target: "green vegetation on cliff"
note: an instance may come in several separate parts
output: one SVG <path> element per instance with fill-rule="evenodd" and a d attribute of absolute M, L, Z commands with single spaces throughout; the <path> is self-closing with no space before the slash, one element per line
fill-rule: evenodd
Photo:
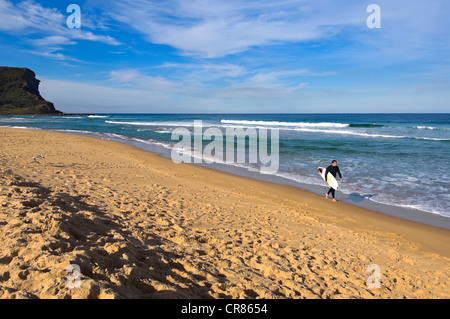
<path fill-rule="evenodd" d="M 48 114 L 60 114 L 61 112 L 57 111 L 52 103 L 45 100 L 39 93 L 39 82 L 34 72 L 26 68 L 0 67 L 0 115 L 25 115 Z"/>

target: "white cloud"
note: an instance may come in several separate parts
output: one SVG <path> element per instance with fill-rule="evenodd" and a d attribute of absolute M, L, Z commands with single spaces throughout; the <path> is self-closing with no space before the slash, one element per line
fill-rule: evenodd
<path fill-rule="evenodd" d="M 64 36 L 58 35 L 54 35 L 52 36 L 48 36 L 43 38 L 33 39 L 29 39 L 28 41 L 34 45 L 36 46 L 40 46 L 51 47 L 59 45 L 73 45 L 77 43 L 73 41 L 69 38 Z"/>
<path fill-rule="evenodd" d="M 182 68 L 186 72 L 178 80 L 170 79 L 160 76 L 154 76 L 144 75 L 143 70 L 135 69 L 112 70 L 109 74 L 109 81 L 112 85 L 130 89 L 143 90 L 150 92 L 163 92 L 168 96 L 178 97 L 182 99 L 196 98 L 202 101 L 229 100 L 251 100 L 255 101 L 274 100 L 295 100 L 307 90 L 311 88 L 309 84 L 301 81 L 297 77 L 301 76 L 303 80 L 308 77 L 323 76 L 334 76 L 335 72 L 317 72 L 307 69 L 279 70 L 278 71 L 262 70 L 250 72 L 236 65 L 230 64 L 201 64 L 165 64 L 158 67 L 171 68 Z"/>
<path fill-rule="evenodd" d="M 211 86 L 204 82 L 198 81 L 191 81 L 189 75 L 179 80 L 173 80 L 160 76 L 148 76 L 138 69 L 123 69 L 121 70 L 113 70 L 107 73 L 107 81 L 97 82 L 80 82 L 62 79 L 52 79 L 42 78 L 41 87 L 42 96 L 53 102 L 61 109 L 66 112 L 190 112 L 194 110 L 201 112 L 210 112 L 231 111 L 236 107 L 235 111 L 242 111 L 242 106 L 232 104 L 240 100 L 265 102 L 276 99 L 286 101 L 291 101 L 296 99 L 305 87 L 304 83 L 297 83 L 293 85 L 286 84 L 274 75 L 264 77 L 261 72 L 259 78 L 255 76 L 245 79 L 232 77 L 221 86 Z"/>
<path fill-rule="evenodd" d="M 117 83 L 123 86 L 131 87 L 141 89 L 155 90 L 169 94 L 175 89 L 177 85 L 176 83 L 165 78 L 160 76 L 150 76 L 142 74 L 139 70 L 133 69 L 127 69 L 125 70 L 114 70 L 109 73 L 110 81 Z"/>
<path fill-rule="evenodd" d="M 20 9 L 11 4 L 9 1 L 4 0 L 0 0 L 0 31 L 13 31 L 18 29 L 22 29 L 30 25 L 25 17 L 20 13 Z"/>
<path fill-rule="evenodd" d="M 45 8 L 31 1 L 24 1 L 15 5 L 7 0 L 0 0 L 0 30 L 3 31 L 17 33 L 22 32 L 30 28 L 37 30 L 46 30 L 57 24 L 60 24 L 64 16 L 55 9 Z"/>
<path fill-rule="evenodd" d="M 119 83 L 89 82 L 85 82 L 61 79 L 53 79 L 41 77 L 41 94 L 48 100 L 54 103 L 57 108 L 65 112 L 83 112 L 87 113 L 94 112 L 140 112 L 144 113 L 159 112 L 188 112 L 193 106 L 209 108 L 214 102 L 206 104 L 204 99 L 181 94 L 183 87 L 173 88 L 173 94 L 167 94 L 157 85 L 154 87 L 143 85 L 143 87 L 122 85 Z M 119 75 L 114 74 L 115 78 L 125 81 L 135 81 L 124 74 Z"/>
<path fill-rule="evenodd" d="M 313 6 L 311 0 L 252 1 L 240 1 L 234 0 L 224 1 L 214 0 L 206 1 L 202 0 L 182 1 L 175 0 L 160 2 L 148 0 L 120 0 L 108 5 L 113 12 L 111 17 L 131 26 L 143 34 L 151 42 L 161 44 L 167 44 L 179 49 L 186 54 L 209 58 L 219 57 L 244 51 L 254 46 L 269 45 L 284 42 L 297 42 L 321 38 L 334 33 L 339 26 L 359 23 L 358 16 L 352 17 L 353 8 L 347 12 L 341 7 L 323 0 L 315 1 Z"/>
<path fill-rule="evenodd" d="M 112 0 L 103 6 L 110 13 L 112 18 L 131 27 L 141 33 L 145 39 L 152 43 L 169 45 L 180 50 L 184 54 L 204 58 L 215 58 L 242 52 L 254 47 L 286 43 L 299 43 L 311 40 L 328 40 L 339 34 L 344 34 L 341 40 L 361 44 L 358 51 L 353 45 L 349 54 L 361 57 L 364 52 L 398 56 L 406 55 L 416 58 L 424 55 L 424 51 L 432 50 L 431 44 L 438 44 L 437 39 L 444 41 L 449 24 L 446 12 L 450 9 L 450 3 L 446 0 L 434 0 L 432 5 L 426 2 L 417 0 L 377 0 L 382 10 L 382 30 L 369 30 L 366 25 L 368 14 L 366 10 L 368 3 L 357 0 L 340 1 L 326 0 L 281 0 L 277 1 L 267 0 L 169 0 L 165 1 L 145 0 Z"/>
<path fill-rule="evenodd" d="M 97 35 L 96 35 L 89 31 L 84 31 L 77 29 L 71 30 L 72 33 L 70 35 L 73 39 L 86 40 L 97 42 L 100 42 L 114 46 L 117 46 L 121 44 L 119 41 L 109 36 Z"/>
<path fill-rule="evenodd" d="M 259 101 L 264 100 L 282 99 L 283 100 L 295 98 L 297 93 L 306 88 L 305 83 L 294 82 L 294 84 L 288 83 L 283 79 L 283 76 L 300 74 L 305 75 L 314 73 L 308 70 L 297 70 L 273 72 L 266 72 L 262 71 L 254 74 L 248 77 L 235 77 L 231 76 L 227 73 L 220 73 L 224 69 L 228 71 L 229 69 L 234 70 L 238 66 L 207 64 L 209 65 L 199 65 L 181 78 L 181 80 L 170 80 L 160 76 L 155 77 L 142 74 L 140 70 L 135 69 L 121 70 L 115 70 L 110 72 L 109 80 L 113 83 L 122 87 L 161 92 L 170 95 L 190 98 L 195 97 L 200 99 L 229 100 L 255 100 Z M 220 85 L 209 85 L 210 82 L 222 77 L 226 80 Z M 221 75 L 211 77 L 208 73 L 212 70 L 218 70 Z M 191 68 L 195 65 L 187 65 Z M 200 79 L 207 79 L 204 82 Z"/>
<path fill-rule="evenodd" d="M 179 63 L 165 63 L 161 65 L 154 68 L 186 70 L 191 72 L 191 79 L 194 74 L 200 78 L 206 78 L 212 80 L 219 78 L 228 77 L 239 77 L 244 75 L 249 72 L 242 66 L 230 63 L 187 63 L 183 64 Z"/>
<path fill-rule="evenodd" d="M 201 64 L 200 66 L 205 72 L 210 73 L 208 74 L 213 73 L 220 77 L 239 77 L 245 75 L 247 72 L 247 70 L 241 66 L 229 63 L 217 64 L 209 63 L 205 63 L 207 64 Z"/>
<path fill-rule="evenodd" d="M 52 48 L 54 49 L 42 50 L 43 49 L 35 50 L 26 50 L 25 52 L 35 55 L 36 55 L 48 58 L 55 60 L 62 61 L 83 62 L 75 58 L 66 55 L 60 52 L 56 52 L 60 50 L 60 48 Z"/>
<path fill-rule="evenodd" d="M 320 72 L 316 72 L 306 68 L 301 69 L 281 70 L 260 70 L 252 77 L 253 81 L 260 82 L 265 82 L 269 83 L 278 82 L 282 79 L 291 78 L 305 77 L 328 76 L 333 76 L 337 73 L 332 71 Z"/>
<path fill-rule="evenodd" d="M 139 112 L 143 113 L 160 112 L 173 112 L 177 113 L 202 112 L 218 113 L 237 112 L 339 112 L 353 110 L 367 111 L 374 110 L 381 112 L 421 110 L 425 104 L 433 103 L 436 111 L 440 110 L 445 111 L 448 94 L 445 85 L 433 88 L 434 95 L 430 96 L 430 88 L 417 86 L 406 83 L 394 90 L 389 86 L 369 88 L 335 87 L 318 87 L 304 82 L 288 84 L 273 74 L 267 75 L 261 73 L 246 79 L 234 79 L 223 86 L 210 86 L 200 82 L 192 82 L 186 79 L 175 81 L 164 78 L 145 75 L 139 69 L 128 69 L 126 70 L 113 70 L 107 74 L 109 80 L 100 82 L 76 81 L 77 80 L 41 78 L 41 93 L 48 100 L 54 102 L 58 109 L 68 112 Z"/>
<path fill-rule="evenodd" d="M 79 29 L 69 29 L 66 25 L 66 16 L 56 9 L 52 8 L 47 8 L 33 1 L 27 0 L 14 4 L 10 1 L 6 0 L 0 0 L 0 31 L 1 31 L 24 37 L 28 37 L 33 36 L 27 40 L 35 46 L 51 49 L 57 46 L 72 45 L 77 43 L 72 40 L 85 40 L 99 42 L 115 46 L 119 45 L 120 42 L 109 36 L 94 34 L 90 31 Z M 59 58 L 65 55 L 58 54 Z"/>

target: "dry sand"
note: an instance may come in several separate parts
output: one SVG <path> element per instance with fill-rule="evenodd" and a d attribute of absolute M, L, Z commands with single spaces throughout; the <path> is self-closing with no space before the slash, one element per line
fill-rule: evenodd
<path fill-rule="evenodd" d="M 354 298 L 449 298 L 450 231 L 401 220 L 341 203 L 333 203 L 321 197 L 296 188 L 257 181 L 187 164 L 176 165 L 171 160 L 119 143 L 86 137 L 53 132 L 0 128 L 0 298 Z M 366 267 L 375 263 L 381 268 L 381 288 L 368 288 Z M 81 267 L 81 288 L 68 288 L 66 269 L 72 263 Z M 42 153 L 46 158 L 36 163 L 30 158 Z"/>

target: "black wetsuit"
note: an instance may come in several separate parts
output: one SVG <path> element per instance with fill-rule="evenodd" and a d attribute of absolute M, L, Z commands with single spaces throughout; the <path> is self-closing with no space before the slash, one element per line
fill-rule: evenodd
<path fill-rule="evenodd" d="M 342 175 L 338 166 L 334 166 L 330 165 L 331 166 L 328 166 L 325 172 L 325 178 L 326 178 L 328 173 L 331 173 L 336 179 L 338 173 L 340 177 L 342 180 Z M 335 189 L 331 187 L 330 188 L 327 194 L 332 194 L 333 198 L 335 198 Z"/>

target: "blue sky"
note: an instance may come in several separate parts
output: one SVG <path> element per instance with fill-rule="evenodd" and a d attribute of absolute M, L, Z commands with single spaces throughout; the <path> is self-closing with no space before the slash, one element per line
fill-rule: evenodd
<path fill-rule="evenodd" d="M 426 112 L 448 112 L 450 108 L 450 1 L 388 0 L 297 0 L 261 1 L 213 0 L 153 1 L 149 0 L 21 1 L 0 0 L 0 65 L 27 67 L 35 71 L 41 81 L 41 94 L 64 112 L 128 113 L 265 113 Z M 66 24 L 68 5 L 74 3 L 81 7 L 81 29 L 69 29 Z M 368 29 L 366 22 L 369 14 L 366 9 L 373 2 L 381 7 L 381 29 Z"/>

